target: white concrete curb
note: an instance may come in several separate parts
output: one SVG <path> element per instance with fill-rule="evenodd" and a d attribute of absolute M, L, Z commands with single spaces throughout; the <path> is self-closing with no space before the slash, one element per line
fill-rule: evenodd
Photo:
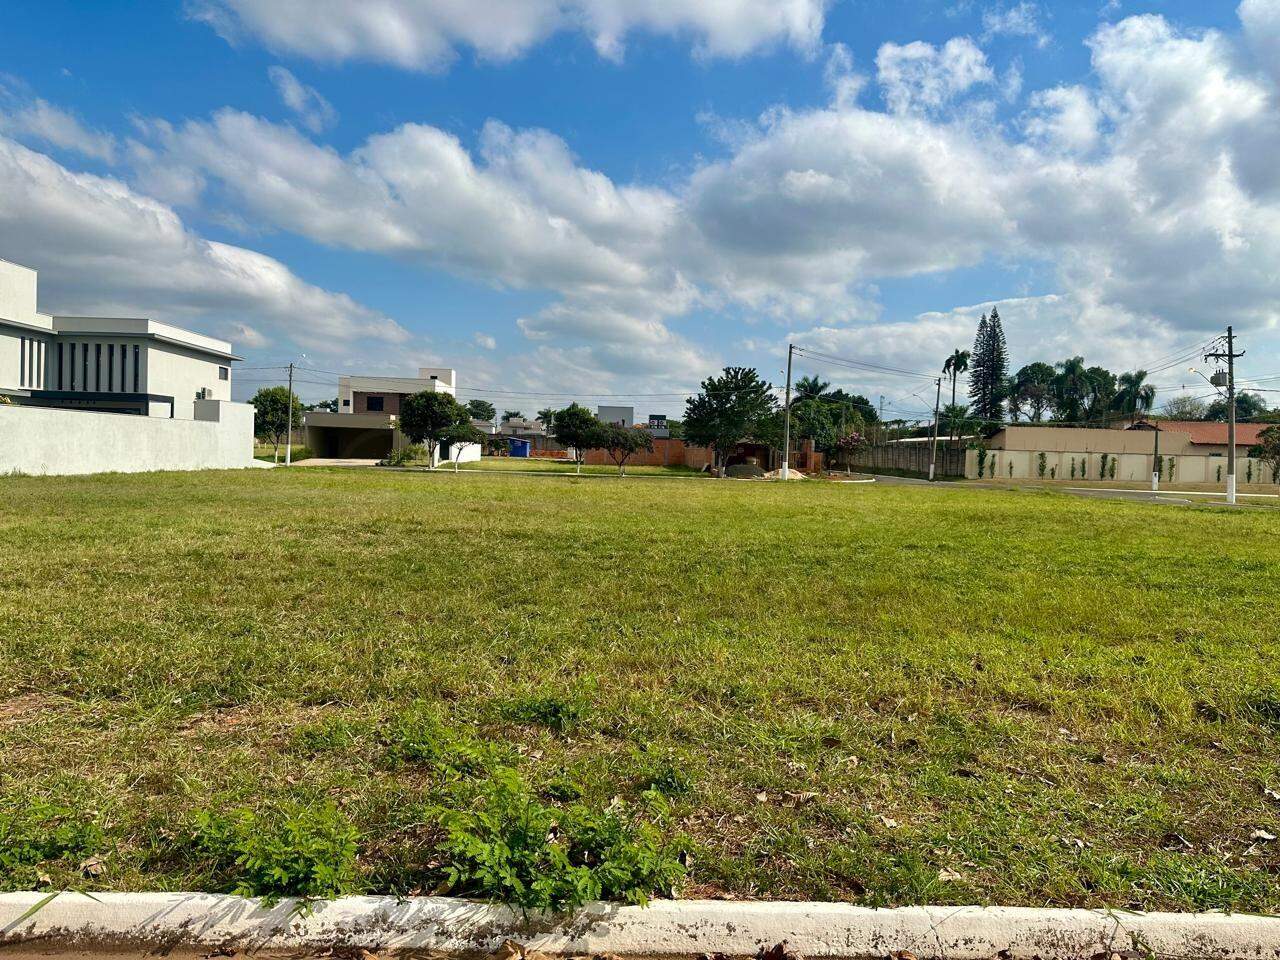
<path fill-rule="evenodd" d="M 593 904 L 570 918 L 524 917 L 508 908 L 449 898 L 352 897 L 314 904 L 309 914 L 289 900 L 266 908 L 256 901 L 230 896 L 192 893 L 62 894 L 24 918 L 47 895 L 39 893 L 0 894 L 0 944 L 27 941 L 137 945 L 162 949 L 182 945 L 248 949 L 365 948 L 372 951 L 411 950 L 490 952 L 509 937 L 534 950 L 564 954 L 610 953 L 625 956 L 674 956 L 713 953 L 747 956 L 783 940 L 806 957 L 883 957 L 905 949 L 921 960 L 955 960 L 1088 958 L 1119 953 L 1166 957 L 1280 959 L 1280 918 L 1212 913 L 1183 914 L 996 907 L 919 907 L 875 909 L 833 903 L 658 901 L 645 908 Z"/>

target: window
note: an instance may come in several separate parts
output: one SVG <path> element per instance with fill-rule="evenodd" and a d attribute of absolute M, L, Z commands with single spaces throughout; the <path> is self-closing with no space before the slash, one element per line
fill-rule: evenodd
<path fill-rule="evenodd" d="M 76 355 L 77 351 L 75 342 L 70 344 L 69 383 L 69 391 L 76 391 Z"/>
<path fill-rule="evenodd" d="M 366 408 L 368 412 L 380 412 L 384 411 L 384 397 L 380 396 L 368 396 L 366 403 Z"/>
<path fill-rule="evenodd" d="M 126 375 L 127 367 L 127 346 L 124 344 L 119 344 L 119 366 L 120 370 L 119 389 L 122 392 L 128 392 Z"/>
<path fill-rule="evenodd" d="M 108 384 L 107 388 L 109 392 L 114 392 L 115 388 L 115 344 L 108 344 L 108 359 L 107 363 L 108 379 Z"/>
<path fill-rule="evenodd" d="M 140 363 L 140 350 L 139 346 L 135 344 L 133 348 L 133 392 L 136 393 L 140 392 L 140 373 L 139 369 Z"/>
<path fill-rule="evenodd" d="M 350 407 L 351 403 L 350 399 L 345 399 L 341 402 L 343 407 Z"/>
<path fill-rule="evenodd" d="M 64 385 L 64 343 L 57 343 L 57 389 L 62 392 Z"/>
<path fill-rule="evenodd" d="M 94 379 L 95 385 L 95 391 L 101 391 L 102 344 L 95 344 L 95 359 L 94 363 L 95 373 Z"/>
<path fill-rule="evenodd" d="M 89 348 L 89 344 L 81 344 L 82 367 L 81 386 L 82 391 L 89 391 L 90 387 L 89 372 L 89 359 L 90 353 Z"/>
<path fill-rule="evenodd" d="M 27 361 L 27 338 L 20 336 L 20 363 L 19 367 L 20 379 L 19 386 L 22 387 L 26 386 Z"/>
<path fill-rule="evenodd" d="M 219 366 L 218 371 L 219 381 L 229 381 L 229 368 L 225 366 Z"/>

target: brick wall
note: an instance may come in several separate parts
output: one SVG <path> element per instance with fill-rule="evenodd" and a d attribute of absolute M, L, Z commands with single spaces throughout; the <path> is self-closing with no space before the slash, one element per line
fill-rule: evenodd
<path fill-rule="evenodd" d="M 712 461 L 712 454 L 708 448 L 688 445 L 682 440 L 666 438 L 654 439 L 654 448 L 652 452 L 641 451 L 627 460 L 627 466 L 687 466 L 696 469 L 701 469 Z M 606 450 L 592 450 L 587 453 L 585 463 L 595 465 L 614 465 Z"/>

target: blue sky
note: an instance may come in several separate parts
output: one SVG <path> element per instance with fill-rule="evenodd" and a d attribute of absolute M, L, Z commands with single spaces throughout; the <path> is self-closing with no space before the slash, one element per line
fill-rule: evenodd
<path fill-rule="evenodd" d="M 0 257 L 40 268 L 44 310 L 127 312 L 170 320 L 231 339 L 247 360 L 237 385 L 243 395 L 275 374 L 259 368 L 299 358 L 320 371 L 406 373 L 423 363 L 456 365 L 466 392 L 527 409 L 605 394 L 636 394 L 639 408 L 677 413 L 681 394 L 724 363 L 754 364 L 776 381 L 788 340 L 828 353 L 930 374 L 955 347 L 968 347 L 978 315 L 998 303 L 1017 364 L 1076 355 L 1118 369 L 1146 365 L 1166 397 L 1179 393 L 1193 349 L 1232 321 L 1250 350 L 1246 375 L 1280 374 L 1280 92 L 1280 0 L 1236 3 L 734 0 L 709 9 L 657 0 L 488 0 L 462 5 L 433 0 L 301 4 L 300 0 L 200 0 L 169 4 L 11 0 L 0 45 Z M 804 369 L 917 413 L 920 380 L 806 362 Z M 310 396 L 332 395 L 328 373 L 304 385 Z"/>

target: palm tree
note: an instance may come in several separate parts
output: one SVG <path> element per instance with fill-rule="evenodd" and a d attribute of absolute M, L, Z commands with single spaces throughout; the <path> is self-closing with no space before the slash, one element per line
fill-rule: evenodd
<path fill-rule="evenodd" d="M 545 427 L 549 428 L 554 417 L 557 412 L 555 408 L 548 407 L 538 411 L 536 419 Z"/>
<path fill-rule="evenodd" d="M 1146 383 L 1147 371 L 1143 370 L 1136 371 L 1123 373 L 1118 377 L 1118 389 L 1113 401 L 1113 407 L 1118 411 L 1129 416 L 1134 423 L 1139 414 L 1149 413 L 1153 408 L 1157 389 L 1152 384 Z"/>
<path fill-rule="evenodd" d="M 811 400 L 824 399 L 830 386 L 830 382 L 822 381 L 818 376 L 805 376 L 800 378 L 795 382 L 793 390 L 793 403 L 805 400 Z"/>
<path fill-rule="evenodd" d="M 968 370 L 971 351 L 956 349 L 944 364 L 942 372 L 952 380 L 952 406 L 956 406 L 956 383 L 958 376 Z"/>
<path fill-rule="evenodd" d="M 956 391 L 957 379 L 960 374 L 968 370 L 971 351 L 956 349 L 950 357 L 944 363 L 943 372 L 945 376 L 949 376 L 951 381 L 951 408 L 956 407 Z"/>

